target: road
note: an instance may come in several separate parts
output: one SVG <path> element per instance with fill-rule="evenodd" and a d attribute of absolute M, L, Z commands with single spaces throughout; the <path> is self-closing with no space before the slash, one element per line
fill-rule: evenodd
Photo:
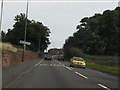
<path fill-rule="evenodd" d="M 53 60 L 51 61 L 44 60 L 40 60 L 37 64 L 34 65 L 34 68 L 28 70 L 14 80 L 8 85 L 7 84 L 6 88 L 100 88 L 104 90 L 112 90 L 112 88 L 118 88 L 118 79 L 117 77 L 102 73 L 88 68 L 84 69 L 81 68 L 69 67 L 69 62 Z"/>

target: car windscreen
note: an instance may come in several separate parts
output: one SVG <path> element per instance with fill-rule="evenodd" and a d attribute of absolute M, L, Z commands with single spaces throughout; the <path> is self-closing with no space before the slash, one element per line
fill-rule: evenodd
<path fill-rule="evenodd" d="M 84 61 L 82 58 L 74 57 L 73 56 L 73 60 L 80 61 Z"/>

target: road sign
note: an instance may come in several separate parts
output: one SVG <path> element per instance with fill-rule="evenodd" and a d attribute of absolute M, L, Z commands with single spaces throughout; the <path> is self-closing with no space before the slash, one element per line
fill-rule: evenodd
<path fill-rule="evenodd" d="M 24 41 L 20 40 L 21 45 L 22 44 L 31 45 L 31 43 L 29 42 Z"/>

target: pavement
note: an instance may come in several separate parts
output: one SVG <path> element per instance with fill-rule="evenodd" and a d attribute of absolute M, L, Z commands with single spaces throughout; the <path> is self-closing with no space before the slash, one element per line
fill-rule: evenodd
<path fill-rule="evenodd" d="M 86 69 L 71 67 L 69 66 L 69 62 L 63 61 L 58 61 L 54 59 L 50 61 L 49 60 L 45 60 L 37 59 L 39 60 L 34 60 L 27 63 L 24 63 L 19 66 L 19 65 L 12 66 L 11 68 L 7 69 L 3 69 L 3 88 L 93 88 L 105 90 L 114 90 L 114 89 L 118 90 L 118 77 L 107 74 L 94 70 L 87 68 Z M 12 77 L 12 79 L 9 78 Z"/>
<path fill-rule="evenodd" d="M 15 64 L 9 67 L 3 68 L 2 69 L 2 87 L 4 87 L 8 84 L 12 82 L 12 81 L 21 75 L 28 70 L 32 68 L 34 68 L 32 67 L 42 59 L 37 59 L 35 60 L 27 61 L 17 64 Z"/>

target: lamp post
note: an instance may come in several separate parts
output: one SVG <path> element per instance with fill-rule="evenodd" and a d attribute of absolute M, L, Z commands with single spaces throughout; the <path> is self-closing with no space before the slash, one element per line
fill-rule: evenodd
<path fill-rule="evenodd" d="M 28 8 L 29 0 L 27 0 L 27 1 L 26 14 L 25 20 L 26 18 L 25 27 L 24 40 L 25 42 L 26 40 L 26 36 L 27 26 L 27 22 L 28 12 Z M 26 61 L 25 60 L 25 52 L 26 44 L 24 42 L 23 49 L 23 53 L 22 62 Z"/>
<path fill-rule="evenodd" d="M 3 9 L 3 0 L 1 2 L 1 8 L 0 21 L 0 30 L 1 32 L 2 21 Z M 2 67 L 0 67 L 0 89 L 2 90 Z M 0 52 L 0 66 L 2 66 L 2 54 Z M 2 39 L 1 40 L 2 35 L 0 38 L 0 43 Z M 0 49 L 2 46 L 3 45 L 0 45 Z M 0 35 L 1 35 L 1 34 L 0 33 Z"/>
<path fill-rule="evenodd" d="M 120 0 L 118 3 L 118 7 L 120 7 Z"/>
<path fill-rule="evenodd" d="M 3 0 L 1 2 L 1 11 L 0 22 L 0 32 L 1 30 L 2 22 L 3 10 Z"/>

